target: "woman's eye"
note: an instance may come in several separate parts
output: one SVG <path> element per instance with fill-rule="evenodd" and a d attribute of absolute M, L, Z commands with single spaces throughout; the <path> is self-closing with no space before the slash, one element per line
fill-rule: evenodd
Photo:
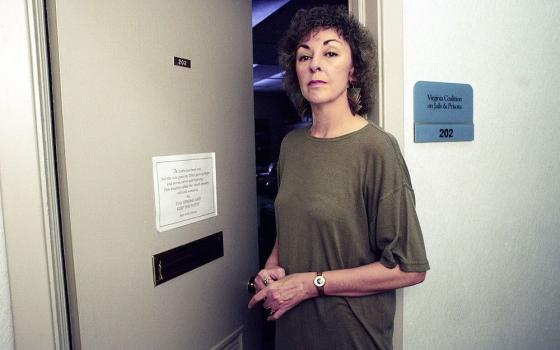
<path fill-rule="evenodd" d="M 300 62 L 309 60 L 310 58 L 310 56 L 304 55 L 300 56 L 298 59 Z"/>
<path fill-rule="evenodd" d="M 325 54 L 327 57 L 333 57 L 338 56 L 338 54 L 334 52 L 330 51 Z"/>

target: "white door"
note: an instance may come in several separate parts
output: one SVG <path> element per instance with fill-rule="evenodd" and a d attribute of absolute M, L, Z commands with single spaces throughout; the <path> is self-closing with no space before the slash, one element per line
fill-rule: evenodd
<path fill-rule="evenodd" d="M 54 0 L 48 3 L 49 28 L 61 207 L 64 234 L 73 343 L 76 349 L 211 349 L 223 340 L 235 343 L 242 339 L 245 350 L 253 347 L 259 334 L 254 312 L 247 310 L 247 279 L 258 269 L 254 165 L 254 129 L 252 95 L 251 1 L 190 0 L 186 1 L 114 0 L 79 1 L 71 0 Z M 218 216 L 163 232 L 156 231 L 152 157 L 215 152 Z M 223 235 L 224 256 L 155 287 L 152 266 L 153 255 L 221 231 Z M 174 56 L 191 60 L 191 68 L 174 66 Z"/>

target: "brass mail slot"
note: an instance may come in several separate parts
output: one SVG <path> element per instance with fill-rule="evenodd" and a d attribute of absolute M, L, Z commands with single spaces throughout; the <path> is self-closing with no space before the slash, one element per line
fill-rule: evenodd
<path fill-rule="evenodd" d="M 223 245 L 223 232 L 219 232 L 203 238 L 172 249 L 153 255 L 153 263 L 154 285 L 156 286 L 210 262 L 224 256 Z"/>

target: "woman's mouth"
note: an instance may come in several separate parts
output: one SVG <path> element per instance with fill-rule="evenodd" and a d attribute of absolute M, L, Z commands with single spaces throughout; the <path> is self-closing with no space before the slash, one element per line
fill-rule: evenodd
<path fill-rule="evenodd" d="M 316 86 L 324 84 L 326 84 L 326 82 L 321 80 L 311 80 L 310 82 L 309 80 L 308 86 Z"/>

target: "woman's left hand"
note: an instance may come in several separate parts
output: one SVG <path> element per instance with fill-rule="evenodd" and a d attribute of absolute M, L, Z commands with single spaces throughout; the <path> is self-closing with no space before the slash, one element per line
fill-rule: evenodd
<path fill-rule="evenodd" d="M 294 273 L 270 284 L 265 288 L 255 294 L 249 303 L 248 307 L 251 308 L 263 300 L 263 307 L 269 311 L 269 315 L 268 320 L 277 320 L 284 314 L 304 300 L 317 296 L 317 292 L 313 282 L 315 273 Z"/>

